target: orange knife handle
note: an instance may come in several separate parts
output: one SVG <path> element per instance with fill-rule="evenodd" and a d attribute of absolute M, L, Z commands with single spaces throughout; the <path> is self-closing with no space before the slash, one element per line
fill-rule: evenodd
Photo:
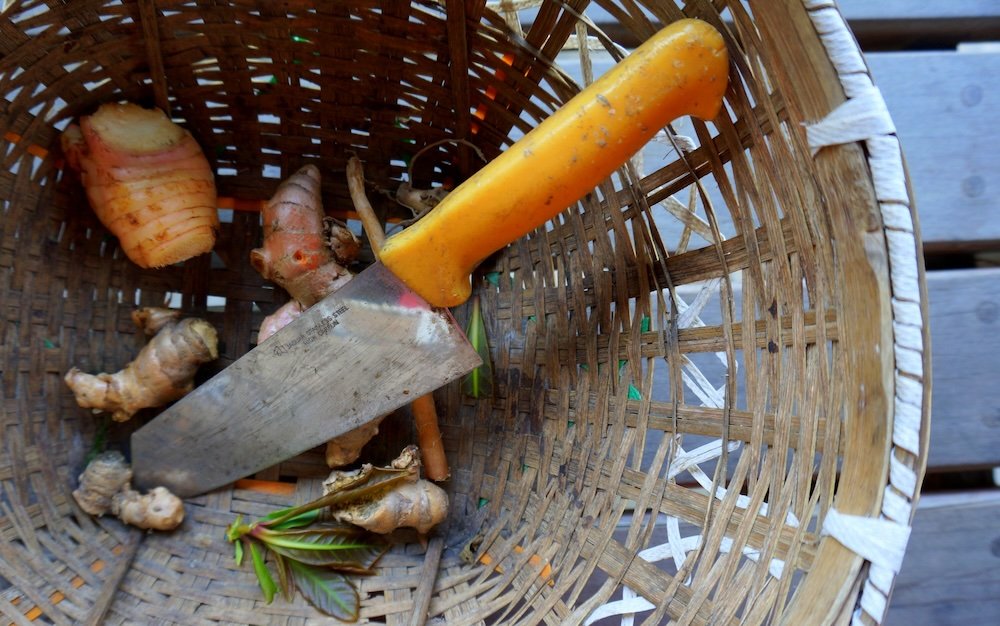
<path fill-rule="evenodd" d="M 483 259 L 538 227 L 586 195 L 647 143 L 657 131 L 679 116 L 690 115 L 709 120 L 718 114 L 727 85 L 729 59 L 722 36 L 709 23 L 687 18 L 667 26 L 457 188 L 420 221 L 386 240 L 379 259 L 400 279 L 434 306 L 449 307 L 463 303 L 471 293 L 470 274 Z"/>

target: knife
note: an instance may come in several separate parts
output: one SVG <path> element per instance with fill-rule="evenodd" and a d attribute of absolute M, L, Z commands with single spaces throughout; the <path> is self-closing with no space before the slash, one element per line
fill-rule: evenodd
<path fill-rule="evenodd" d="M 134 433 L 130 441 L 135 485 L 145 490 L 162 484 L 181 497 L 201 494 L 276 464 L 366 423 L 464 375 L 482 363 L 446 308 L 463 303 L 471 294 L 470 272 L 486 257 L 538 227 L 583 197 L 646 144 L 660 128 L 684 114 L 710 120 L 718 113 L 727 84 L 728 57 L 722 36 L 706 22 L 687 18 L 667 26 L 458 187 L 418 222 L 385 241 L 377 262 Z"/>

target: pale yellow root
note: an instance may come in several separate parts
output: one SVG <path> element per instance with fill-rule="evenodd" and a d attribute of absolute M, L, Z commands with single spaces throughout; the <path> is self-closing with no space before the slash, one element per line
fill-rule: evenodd
<path fill-rule="evenodd" d="M 360 457 L 362 449 L 379 431 L 379 426 L 385 415 L 335 438 L 327 442 L 325 456 L 327 466 L 331 468 L 343 467 L 352 463 Z"/>
<path fill-rule="evenodd" d="M 101 454 L 91 461 L 79 478 L 79 487 L 71 494 L 84 511 L 91 515 L 100 516 L 111 513 L 126 523 L 143 529 L 170 530 L 180 525 L 184 517 L 184 506 L 181 500 L 164 487 L 156 487 L 147 494 L 141 494 L 130 487 L 132 472 L 121 453 L 116 451 L 110 451 Z"/>
<path fill-rule="evenodd" d="M 414 216 L 403 223 L 407 225 L 420 219 L 441 202 L 449 191 L 442 187 L 427 189 L 421 189 L 413 188 L 409 182 L 403 182 L 397 189 L 395 197 L 398 202 L 409 209 Z"/>
<path fill-rule="evenodd" d="M 72 492 L 73 497 L 84 511 L 91 515 L 100 516 L 110 511 L 113 496 L 123 489 L 130 481 L 132 477 L 132 472 L 121 453 L 116 451 L 109 451 L 99 455 L 90 462 L 85 470 L 79 477 L 79 487 Z"/>
<path fill-rule="evenodd" d="M 126 421 L 140 409 L 163 406 L 182 397 L 193 389 L 195 375 L 199 366 L 218 357 L 216 329 L 208 322 L 197 318 L 188 318 L 177 322 L 166 322 L 139 353 L 135 359 L 119 372 L 113 374 L 103 373 L 95 375 L 87 374 L 74 367 L 65 375 L 65 381 L 74 393 L 79 406 L 92 409 L 96 412 L 108 411 L 115 421 Z"/>
<path fill-rule="evenodd" d="M 333 470 L 323 482 L 323 491 L 327 494 L 346 490 L 354 488 L 369 481 L 379 468 L 367 463 L 357 469 L 351 470 Z M 420 463 L 420 452 L 417 446 L 411 445 L 405 448 L 396 459 L 391 462 L 389 468 L 393 470 L 408 470 L 408 474 L 405 479 L 410 482 L 416 481 L 419 477 Z"/>
<path fill-rule="evenodd" d="M 177 309 L 173 309 L 164 307 L 143 307 L 132 312 L 131 317 L 136 326 L 142 330 L 146 336 L 153 336 L 162 328 L 171 323 L 176 323 L 182 319 L 183 312 Z"/>
<path fill-rule="evenodd" d="M 379 499 L 369 502 L 352 505 L 331 513 L 336 520 L 353 524 L 375 533 L 386 534 L 400 528 L 413 528 L 423 535 L 447 518 L 448 498 L 445 491 L 430 481 L 420 479 L 415 482 L 406 482 L 394 488 Z"/>
<path fill-rule="evenodd" d="M 182 500 L 164 487 L 156 487 L 146 494 L 141 494 L 134 490 L 127 488 L 114 496 L 111 505 L 111 512 L 124 522 L 139 528 L 157 530 L 171 530 L 180 525 L 184 518 L 184 508 Z"/>
<path fill-rule="evenodd" d="M 420 454 L 418 446 L 406 446 L 402 452 L 389 466 L 389 471 L 400 470 L 407 472 L 407 476 L 377 497 L 349 503 L 341 507 L 329 510 L 331 517 L 342 522 L 350 523 L 373 532 L 386 534 L 400 528 L 413 528 L 423 535 L 448 517 L 448 497 L 445 491 L 432 482 L 419 478 Z M 350 471 L 333 471 L 323 483 L 325 493 L 342 492 L 365 485 L 381 470 L 367 464 L 358 470 Z"/>

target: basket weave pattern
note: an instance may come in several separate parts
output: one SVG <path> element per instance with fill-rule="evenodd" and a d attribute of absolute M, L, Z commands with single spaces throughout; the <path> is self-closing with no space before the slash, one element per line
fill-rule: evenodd
<path fill-rule="evenodd" d="M 441 140 L 463 138 L 490 159 L 579 90 L 599 65 L 620 59 L 622 50 L 685 15 L 709 20 L 724 33 L 733 61 L 725 111 L 711 123 L 682 120 L 575 207 L 485 262 L 472 278 L 485 317 L 493 359 L 494 397 L 474 401 L 453 384 L 435 394 L 452 474 L 450 519 L 428 546 L 410 535 L 381 560 L 378 575 L 359 579 L 363 622 L 406 624 L 417 605 L 447 624 L 622 623 L 813 623 L 881 620 L 907 537 L 927 453 L 929 360 L 919 234 L 895 133 L 854 41 L 832 2 L 811 0 L 671 3 L 597 2 L 616 23 L 607 33 L 580 19 L 587 2 L 327 2 L 24 0 L 0 12 L 0 382 L 0 623 L 305 624 L 321 618 L 302 598 L 264 605 L 251 570 L 235 566 L 223 529 L 239 515 L 255 517 L 318 496 L 327 470 L 317 449 L 256 477 L 285 483 L 282 489 L 226 488 L 188 501 L 188 517 L 178 532 L 148 535 L 79 511 L 70 494 L 101 421 L 76 405 L 61 378 L 70 367 L 113 372 L 133 357 L 143 342 L 128 317 L 135 306 L 174 302 L 219 328 L 221 358 L 203 373 L 215 373 L 252 348 L 261 320 L 288 298 L 257 275 L 247 258 L 260 239 L 259 208 L 281 179 L 308 162 L 320 166 L 327 212 L 351 218 L 344 168 L 352 153 L 362 160 L 375 207 L 391 224 L 409 215 L 390 198 L 418 150 Z M 128 261 L 91 211 L 78 181 L 64 171 L 57 139 L 67 123 L 119 98 L 165 108 L 200 141 L 217 175 L 223 227 L 214 253 L 162 270 L 142 270 Z M 482 164 L 476 150 L 452 141 L 426 151 L 413 165 L 414 184 L 428 187 L 465 178 Z M 406 412 L 389 418 L 367 455 L 387 461 L 414 437 Z M 128 427 L 114 427 L 110 439 L 124 438 Z"/>

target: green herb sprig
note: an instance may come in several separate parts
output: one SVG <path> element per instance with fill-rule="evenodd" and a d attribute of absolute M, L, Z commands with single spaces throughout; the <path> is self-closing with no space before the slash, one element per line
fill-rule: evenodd
<path fill-rule="evenodd" d="M 242 565 L 247 552 L 267 604 L 271 603 L 280 590 L 289 601 L 297 590 L 317 609 L 339 620 L 353 622 L 359 618 L 360 598 L 356 587 L 346 574 L 371 574 L 378 560 L 389 548 L 389 543 L 381 536 L 352 525 L 336 521 L 323 513 L 325 509 L 337 509 L 357 502 L 376 499 L 401 482 L 413 480 L 419 465 L 399 468 L 375 468 L 368 466 L 328 487 L 329 492 L 307 504 L 278 510 L 252 523 L 244 523 L 241 515 L 227 529 L 225 538 L 234 545 L 236 565 Z M 267 562 L 269 556 L 277 575 L 277 583 Z"/>

